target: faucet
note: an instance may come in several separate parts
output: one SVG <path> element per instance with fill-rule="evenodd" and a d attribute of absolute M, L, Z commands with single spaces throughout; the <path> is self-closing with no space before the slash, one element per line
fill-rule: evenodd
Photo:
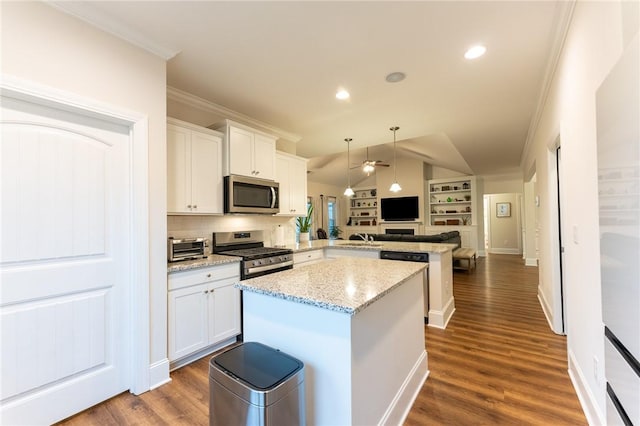
<path fill-rule="evenodd" d="M 366 233 L 362 234 L 358 233 L 356 234 L 354 234 L 365 241 L 363 242 L 370 243 L 374 241 L 374 240 L 373 236 L 371 236 Z"/>
<path fill-rule="evenodd" d="M 364 235 L 359 233 L 356 233 L 355 235 L 360 238 L 364 240 L 365 242 L 369 241 L 369 237 L 367 233 L 364 233 Z"/>

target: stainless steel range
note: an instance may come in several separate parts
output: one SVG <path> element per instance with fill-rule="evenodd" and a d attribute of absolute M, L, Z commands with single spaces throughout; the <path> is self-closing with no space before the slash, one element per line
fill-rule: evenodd
<path fill-rule="evenodd" d="M 223 232 L 213 233 L 212 242 L 212 252 L 217 254 L 241 257 L 243 259 L 241 263 L 241 279 L 247 279 L 293 268 L 293 251 L 289 249 L 279 248 L 264 247 L 263 231 L 240 231 L 238 232 Z"/>

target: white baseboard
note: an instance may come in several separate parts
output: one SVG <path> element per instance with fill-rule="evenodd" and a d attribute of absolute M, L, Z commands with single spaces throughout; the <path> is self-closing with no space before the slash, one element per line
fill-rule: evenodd
<path fill-rule="evenodd" d="M 577 362 L 572 351 L 569 349 L 567 350 L 569 367 L 568 369 L 569 375 L 584 413 L 587 419 L 589 425 L 606 425 L 606 420 L 602 412 L 598 407 L 598 405 L 593 393 L 589 387 L 584 375 Z"/>
<path fill-rule="evenodd" d="M 391 403 L 378 423 L 378 425 L 385 425 L 390 424 L 395 425 L 399 425 L 403 424 L 411 409 L 413 404 L 429 374 L 428 365 L 428 359 L 427 352 L 423 351 L 421 355 L 416 362 L 393 399 Z"/>
<path fill-rule="evenodd" d="M 429 310 L 428 317 L 428 326 L 441 329 L 445 329 L 452 316 L 455 311 L 455 304 L 454 299 L 452 296 L 447 303 L 442 311 Z"/>
<path fill-rule="evenodd" d="M 477 257 L 486 257 L 487 253 L 485 249 L 478 249 L 477 252 Z"/>
<path fill-rule="evenodd" d="M 538 291 L 537 294 L 540 305 L 545 316 L 548 322 L 550 329 L 553 330 L 553 326 L 552 313 L 547 301 L 540 287 L 538 287 Z"/>
<path fill-rule="evenodd" d="M 162 360 L 154 363 L 150 365 L 149 377 L 150 389 L 151 390 L 170 382 L 171 380 L 169 373 L 169 360 L 166 358 Z"/>
<path fill-rule="evenodd" d="M 554 322 L 553 312 L 551 308 L 540 287 L 538 287 L 538 299 L 541 307 L 549 325 L 550 329 L 555 333 L 561 335 L 567 335 L 562 329 L 558 330 L 554 327 Z"/>
<path fill-rule="evenodd" d="M 537 267 L 538 265 L 538 259 L 536 258 L 526 258 L 525 261 L 525 266 L 533 266 Z"/>
<path fill-rule="evenodd" d="M 519 249 L 515 248 L 490 248 L 489 251 L 490 254 L 505 254 L 518 255 L 522 255 L 522 251 Z"/>

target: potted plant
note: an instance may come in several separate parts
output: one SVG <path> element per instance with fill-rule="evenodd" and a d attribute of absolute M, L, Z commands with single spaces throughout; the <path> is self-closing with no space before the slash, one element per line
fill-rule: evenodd
<path fill-rule="evenodd" d="M 313 206 L 312 204 L 309 204 L 306 216 L 302 217 L 297 217 L 296 222 L 300 237 L 299 240 L 301 242 L 308 241 L 309 239 L 310 232 L 312 220 Z"/>
<path fill-rule="evenodd" d="M 342 231 L 339 227 L 340 226 L 335 226 L 330 229 L 330 238 L 333 239 L 337 239 L 339 238 Z"/>

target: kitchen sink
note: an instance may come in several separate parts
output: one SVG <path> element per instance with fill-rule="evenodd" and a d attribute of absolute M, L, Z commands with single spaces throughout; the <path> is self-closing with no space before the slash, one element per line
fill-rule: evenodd
<path fill-rule="evenodd" d="M 361 241 L 363 242 L 354 241 L 356 242 L 343 243 L 339 243 L 338 246 L 351 247 L 382 247 L 382 243 L 371 242 L 367 242 Z"/>

